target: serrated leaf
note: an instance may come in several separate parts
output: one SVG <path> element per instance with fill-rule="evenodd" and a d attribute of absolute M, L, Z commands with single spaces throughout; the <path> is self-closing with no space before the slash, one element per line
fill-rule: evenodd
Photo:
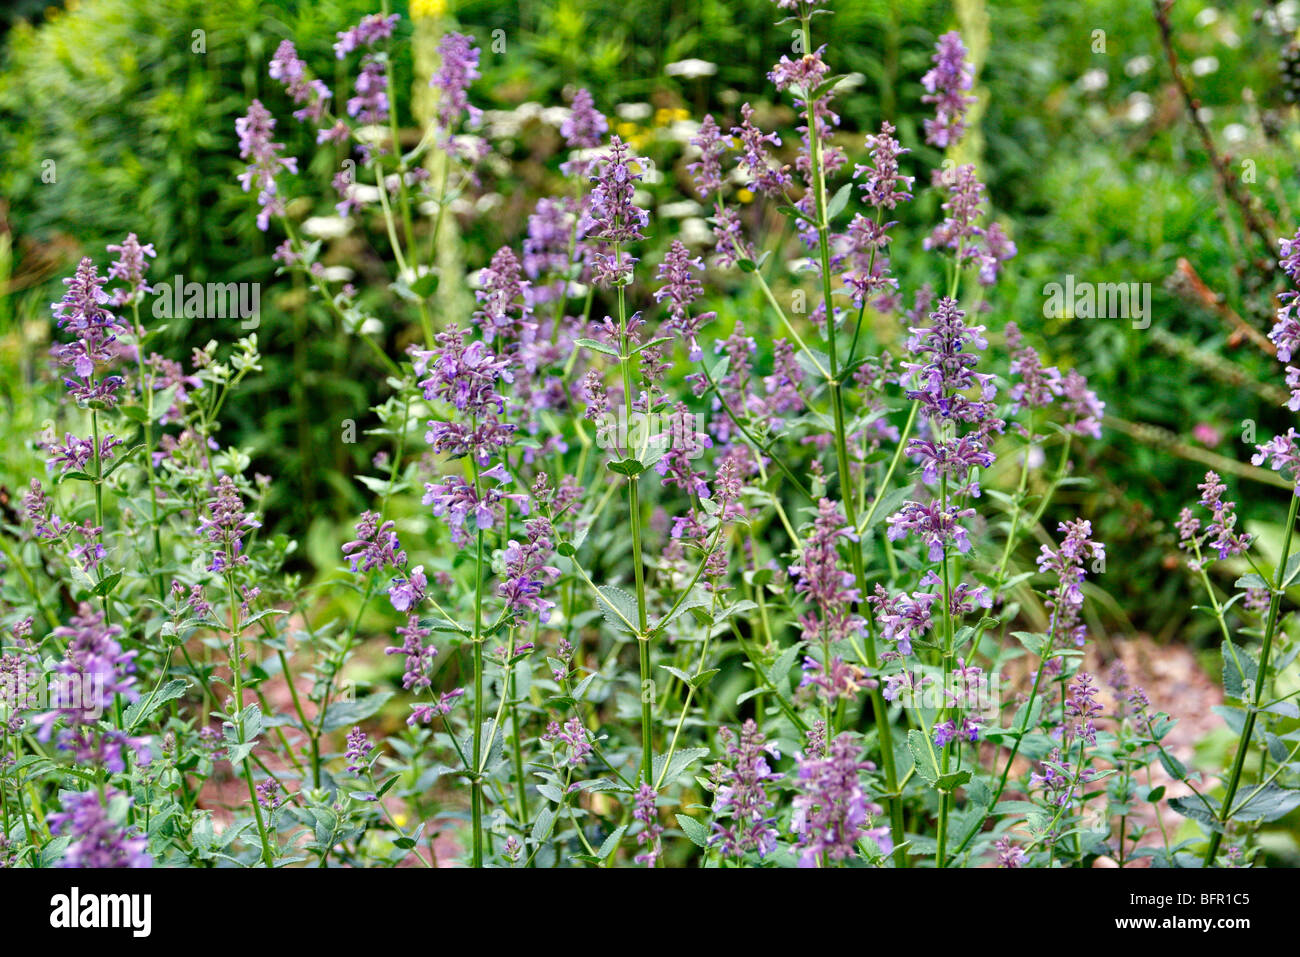
<path fill-rule="evenodd" d="M 918 776 L 927 784 L 932 787 L 936 786 L 940 776 L 939 768 L 928 740 L 924 733 L 919 730 L 913 729 L 908 732 L 908 748 L 912 755 Z"/>
<path fill-rule="evenodd" d="M 632 634 L 636 633 L 639 614 L 635 597 L 615 586 L 606 585 L 596 587 L 602 614 L 608 623 L 617 629 Z"/>
<path fill-rule="evenodd" d="M 676 814 L 676 820 L 679 826 L 689 839 L 699 847 L 704 848 L 708 846 L 709 831 L 706 825 L 696 819 L 683 814 Z"/>
<path fill-rule="evenodd" d="M 1225 692 L 1229 697 L 1244 701 L 1248 686 L 1253 689 L 1258 673 L 1256 662 L 1243 650 L 1238 648 L 1227 638 L 1221 644 L 1221 652 L 1223 663 L 1223 683 Z"/>
<path fill-rule="evenodd" d="M 1271 784 L 1259 791 L 1250 795 L 1247 799 L 1232 810 L 1231 817 L 1236 820 L 1271 822 L 1284 817 L 1300 805 L 1300 790 L 1284 788 Z"/>

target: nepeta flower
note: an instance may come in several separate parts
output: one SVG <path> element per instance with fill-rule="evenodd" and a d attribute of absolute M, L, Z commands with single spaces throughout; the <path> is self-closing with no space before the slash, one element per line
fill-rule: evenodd
<path fill-rule="evenodd" d="M 471 84 L 481 76 L 478 68 L 480 54 L 473 37 L 450 31 L 442 37 L 438 49 L 441 65 L 430 81 L 430 85 L 440 90 L 437 112 L 437 123 L 445 136 L 459 124 L 463 113 L 471 127 L 477 126 L 481 119 L 481 110 L 469 103 L 468 90 Z"/>
<path fill-rule="evenodd" d="M 579 236 L 601 239 L 611 243 L 624 243 L 643 239 L 642 231 L 648 224 L 648 213 L 634 204 L 635 185 L 643 178 L 641 172 L 634 172 L 632 167 L 639 160 L 630 154 L 626 145 L 618 136 L 612 136 L 608 154 L 593 164 L 596 170 L 590 181 L 594 184 L 588 204 L 579 223 Z"/>
<path fill-rule="evenodd" d="M 786 167 L 774 168 L 768 159 L 768 147 L 781 147 L 781 139 L 775 132 L 764 133 L 752 124 L 754 109 L 746 102 L 742 107 L 742 126 L 732 128 L 731 132 L 739 141 L 743 156 L 740 161 L 741 169 L 748 175 L 747 185 L 752 191 L 772 196 L 782 196 L 785 190 L 793 183 Z"/>
<path fill-rule="evenodd" d="M 634 819 L 642 823 L 643 827 L 637 834 L 637 843 L 646 850 L 634 857 L 635 863 L 641 863 L 653 868 L 662 851 L 660 839 L 664 829 L 658 821 L 657 800 L 658 794 L 649 783 L 642 783 L 635 797 Z"/>
<path fill-rule="evenodd" d="M 965 313 L 957 308 L 956 300 L 944 296 L 930 317 L 930 325 L 923 328 L 913 327 L 906 347 L 912 355 L 925 361 L 901 363 L 905 370 L 914 374 L 917 387 L 906 392 L 907 398 L 920 401 L 924 412 L 932 418 L 952 419 L 973 424 L 987 418 L 994 410 L 992 376 L 973 372 L 979 358 L 969 348 L 987 349 L 983 326 L 967 326 L 964 321 Z M 973 399 L 963 393 L 975 387 L 979 389 L 979 400 Z"/>
<path fill-rule="evenodd" d="M 774 746 L 770 744 L 751 718 L 742 725 L 738 744 L 730 744 L 726 750 L 733 764 L 723 772 L 715 792 L 713 832 L 709 839 L 710 846 L 717 846 L 722 854 L 739 858 L 752 851 L 762 858 L 775 849 L 778 835 L 771 809 L 775 806 L 767 791 L 769 783 L 781 779 L 783 775 L 773 772 L 767 761 L 767 756 L 780 757 Z"/>
<path fill-rule="evenodd" d="M 1251 459 L 1251 463 L 1256 466 L 1261 466 L 1267 463 L 1273 471 L 1278 472 L 1292 481 L 1295 495 L 1300 498 L 1300 451 L 1297 447 L 1297 434 L 1295 428 L 1289 428 L 1286 433 L 1278 435 L 1264 443 L 1256 446 L 1256 452 Z"/>
<path fill-rule="evenodd" d="M 479 273 L 480 288 L 475 295 L 482 307 L 473 314 L 486 341 L 491 341 L 499 336 L 508 341 L 524 341 L 538 328 L 531 320 L 532 311 L 528 301 L 529 282 L 522 278 L 519 260 L 509 246 L 502 246 L 493 256 L 489 266 Z"/>
<path fill-rule="evenodd" d="M 569 114 L 562 122 L 560 131 L 569 149 L 592 149 L 598 146 L 608 129 L 608 121 L 595 107 L 591 93 L 586 88 L 579 88 L 573 94 Z"/>
<path fill-rule="evenodd" d="M 60 862 L 62 868 L 149 868 L 154 863 L 147 851 L 148 841 L 133 829 L 127 829 L 112 820 L 101 803 L 98 793 L 93 791 L 68 793 L 64 798 L 61 811 L 50 815 L 48 821 L 52 832 L 68 838 L 70 842 Z M 105 795 L 110 802 L 122 796 L 109 788 Z"/>
<path fill-rule="evenodd" d="M 1004 836 L 995 841 L 995 847 L 998 852 L 997 867 L 1001 868 L 1014 869 L 1023 867 L 1026 860 L 1026 852 L 1020 847 L 1012 843 L 1009 838 Z"/>
<path fill-rule="evenodd" d="M 870 205 L 879 209 L 894 209 L 898 202 L 912 199 L 910 191 L 915 177 L 899 175 L 898 158 L 908 153 L 893 136 L 895 129 L 888 121 L 882 123 L 880 133 L 867 135 L 865 141 L 871 160 L 871 165 L 860 164 L 855 167 L 854 178 L 866 176 L 858 188 L 864 192 L 864 200 Z"/>
<path fill-rule="evenodd" d="M 1058 530 L 1066 534 L 1059 548 L 1054 550 L 1045 545 L 1041 546 L 1038 561 L 1039 572 L 1053 572 L 1057 578 L 1057 585 L 1049 594 L 1046 604 L 1050 612 L 1050 631 L 1054 641 L 1069 636 L 1077 646 L 1083 644 L 1086 629 L 1079 621 L 1079 609 L 1083 603 L 1082 583 L 1086 574 L 1083 566 L 1087 560 L 1105 561 L 1105 545 L 1088 538 L 1092 533 L 1091 524 L 1087 520 L 1077 519 L 1059 524 Z"/>
<path fill-rule="evenodd" d="M 692 316 L 689 308 L 701 293 L 703 286 L 693 273 L 704 269 L 703 259 L 691 257 L 688 249 L 680 240 L 674 240 L 657 272 L 657 278 L 665 284 L 653 294 L 656 301 L 668 301 L 670 317 L 664 324 L 665 331 L 681 336 L 688 342 L 691 361 L 698 361 L 702 354 L 696 339 L 697 335 L 704 324 L 717 316 L 715 312 L 703 312 Z"/>
<path fill-rule="evenodd" d="M 107 279 L 116 279 L 125 283 L 125 287 L 116 290 L 112 300 L 113 304 L 120 307 L 141 300 L 145 294 L 154 291 L 146 283 L 144 277 L 149 267 L 146 257 L 157 257 L 153 244 L 140 244 L 136 235 L 132 231 L 120 245 L 111 244 L 106 247 L 108 252 L 118 254 L 118 258 L 111 263 L 107 275 Z"/>
<path fill-rule="evenodd" d="M 346 105 L 347 114 L 365 125 L 380 125 L 387 122 L 389 114 L 388 83 L 384 64 L 379 58 L 368 53 L 363 59 L 361 69 L 354 82 L 355 95 L 349 99 Z"/>
<path fill-rule="evenodd" d="M 1096 438 L 1101 438 L 1101 419 L 1106 405 L 1088 388 L 1087 380 L 1076 370 L 1071 369 L 1062 382 L 1062 405 L 1073 417 L 1073 421 L 1068 427 L 1069 431 L 1081 436 Z"/>
<path fill-rule="evenodd" d="M 550 521 L 543 516 L 529 520 L 525 525 L 527 537 L 523 544 L 513 539 L 508 542 L 503 554 L 505 579 L 498 588 L 498 595 L 505 600 L 506 612 L 518 615 L 535 613 L 543 625 L 549 621 L 554 602 L 542 597 L 543 588 L 558 578 L 560 570 L 545 563 L 552 553 L 551 528 Z"/>
<path fill-rule="evenodd" d="M 876 683 L 862 667 L 845 661 L 841 656 L 833 656 L 828 668 L 823 662 L 812 656 L 805 656 L 803 664 L 803 676 L 800 682 L 800 688 L 810 687 L 818 689 L 822 698 L 829 702 L 839 699 L 854 700 L 862 691 L 875 687 Z"/>
<path fill-rule="evenodd" d="M 1080 671 L 1069 687 L 1069 693 L 1065 703 L 1065 717 L 1075 719 L 1071 729 L 1073 736 L 1086 740 L 1088 744 L 1096 745 L 1096 734 L 1095 719 L 1102 714 L 1102 706 L 1095 700 L 1098 690 L 1090 673 Z"/>
<path fill-rule="evenodd" d="M 407 720 L 407 725 L 413 727 L 418 724 L 430 724 L 435 717 L 449 715 L 456 700 L 464 695 L 464 688 L 459 688 L 441 694 L 438 701 L 428 704 L 417 704 L 412 706 L 412 713 Z"/>
<path fill-rule="evenodd" d="M 569 748 L 566 763 L 571 767 L 582 766 L 593 749 L 587 731 L 579 717 L 572 717 L 562 726 L 557 722 L 551 722 L 540 738 L 547 742 L 557 741 Z"/>
<path fill-rule="evenodd" d="M 60 364 L 71 368 L 71 374 L 63 380 L 71 395 L 79 402 L 98 401 L 110 407 L 116 403 L 116 393 L 123 380 L 118 376 L 95 379 L 96 367 L 112 362 L 115 356 L 112 346 L 121 328 L 113 315 L 105 306 L 111 299 L 102 289 L 107 277 L 100 277 L 92 259 L 82 258 L 73 276 L 63 280 L 67 290 L 61 300 L 51 306 L 59 327 L 73 336 L 75 341 L 55 347 L 54 354 Z"/>
<path fill-rule="evenodd" d="M 250 162 L 238 179 L 244 191 L 249 192 L 256 184 L 260 209 L 257 219 L 258 228 L 264 232 L 268 229 L 271 215 L 284 215 L 283 199 L 279 194 L 276 177 L 282 169 L 294 174 L 298 172 L 296 158 L 280 156 L 284 146 L 271 140 L 276 121 L 259 100 L 254 98 L 245 116 L 237 119 L 235 125 L 239 140 L 239 157 Z"/>
<path fill-rule="evenodd" d="M 947 194 L 942 206 L 946 217 L 923 242 L 924 249 L 953 249 L 958 264 L 963 266 L 979 259 L 981 252 L 981 239 L 986 233 L 978 224 L 985 212 L 984 185 L 979 181 L 975 167 L 970 164 L 964 164 L 952 169 L 944 168 L 934 170 L 931 180 L 936 187 L 943 187 Z"/>
<path fill-rule="evenodd" d="M 1004 330 L 1005 342 L 1012 355 L 1009 372 L 1021 380 L 1011 386 L 1010 395 L 1013 401 L 1012 411 L 1016 412 L 1023 408 L 1042 408 L 1051 404 L 1055 397 L 1062 395 L 1062 382 L 1060 374 L 1056 367 L 1044 367 L 1036 350 L 1023 344 L 1023 337 L 1019 328 L 1014 322 L 1008 322 Z"/>
<path fill-rule="evenodd" d="M 368 754 L 374 750 L 374 746 L 360 727 L 353 727 L 347 735 L 345 757 L 349 762 L 347 769 L 350 773 L 357 774 L 368 767 Z"/>
<path fill-rule="evenodd" d="M 710 193 L 719 192 L 723 185 L 723 173 L 720 159 L 731 148 L 727 138 L 723 136 L 719 127 L 711 114 L 706 114 L 695 136 L 690 140 L 690 144 L 699 151 L 699 160 L 686 166 L 695 183 L 696 191 L 701 198 L 706 197 Z"/>
<path fill-rule="evenodd" d="M 280 43 L 269 64 L 269 76 L 285 84 L 286 91 L 295 104 L 304 104 L 292 115 L 301 122 L 321 123 L 332 94 L 328 87 L 319 79 L 307 79 L 307 64 L 299 58 L 296 48 L 292 41 L 286 39 Z"/>
<path fill-rule="evenodd" d="M 401 550 L 393 521 L 389 520 L 380 525 L 380 514 L 366 510 L 354 527 L 358 538 L 343 545 L 341 550 L 350 563 L 352 572 L 368 572 L 377 568 L 400 567 L 406 563 L 406 553 Z"/>
<path fill-rule="evenodd" d="M 389 589 L 390 602 L 397 611 L 404 612 L 419 606 L 427 595 L 427 579 L 423 571 L 423 566 L 415 566 L 409 570 L 407 576 L 394 578 Z"/>
<path fill-rule="evenodd" d="M 925 121 L 926 142 L 940 148 L 946 148 L 961 138 L 965 130 L 965 114 L 976 98 L 967 94 L 973 85 L 973 68 L 966 59 L 967 51 L 958 32 L 950 31 L 939 38 L 933 58 L 934 67 L 921 78 L 926 91 L 921 101 L 936 106 L 936 117 Z"/>
<path fill-rule="evenodd" d="M 899 511 L 887 519 L 889 541 L 897 541 L 912 533 L 916 533 L 928 547 L 928 557 L 930 561 L 940 561 L 944 556 L 946 547 L 951 544 L 961 553 L 969 552 L 971 546 L 967 530 L 960 524 L 960 520 L 975 516 L 975 509 L 949 505 L 946 509 L 937 502 L 927 504 L 911 501 L 904 504 Z"/>
<path fill-rule="evenodd" d="M 861 629 L 862 620 L 852 612 L 852 605 L 861 599 L 854 575 L 843 568 L 837 545 L 840 539 L 850 537 L 855 533 L 846 526 L 838 504 L 824 497 L 819 503 L 813 530 L 805 539 L 799 563 L 790 566 L 790 573 L 798 579 L 794 590 L 815 608 L 815 614 L 807 614 L 801 618 L 804 635 L 808 640 L 830 641 L 842 639 L 850 633 Z"/>
<path fill-rule="evenodd" d="M 1237 534 L 1235 530 L 1237 519 L 1234 502 L 1222 500 L 1226 487 L 1215 472 L 1210 471 L 1205 474 L 1205 481 L 1197 487 L 1202 493 L 1200 504 L 1212 513 L 1212 520 L 1206 530 L 1209 547 L 1214 549 L 1219 559 L 1244 553 L 1249 546 L 1252 536 L 1248 533 Z"/>
<path fill-rule="evenodd" d="M 242 554 L 242 540 L 246 531 L 261 527 L 261 523 L 243 510 L 243 502 L 238 490 L 230 476 L 222 475 L 218 483 L 214 497 L 209 503 L 209 516 L 200 519 L 199 533 L 218 546 L 208 570 L 215 572 L 225 572 L 229 567 L 247 564 L 247 557 Z"/>
<path fill-rule="evenodd" d="M 916 592 L 910 595 L 904 593 L 891 597 L 882 585 L 877 584 L 874 595 L 866 597 L 867 602 L 875 608 L 875 617 L 881 626 L 883 638 L 897 642 L 898 653 L 909 656 L 912 652 L 911 638 L 923 636 L 932 626 L 932 607 L 939 596 L 925 592 Z"/>
<path fill-rule="evenodd" d="M 342 59 L 356 49 L 364 47 L 369 48 L 381 41 L 390 39 L 400 15 L 368 14 L 354 28 L 336 33 L 337 40 L 333 48 L 338 59 Z"/>
<path fill-rule="evenodd" d="M 880 808 L 868 801 L 861 782 L 861 772 L 873 766 L 860 760 L 862 748 L 847 731 L 832 740 L 826 757 L 799 756 L 797 768 L 798 793 L 795 798 L 791 826 L 798 837 L 799 867 L 814 867 L 824 857 L 829 861 L 839 861 L 856 855 L 858 842 L 865 837 L 871 836 L 886 854 L 893 849 L 886 829 L 871 830 L 868 826 L 872 815 L 880 813 Z"/>
<path fill-rule="evenodd" d="M 397 627 L 396 633 L 404 639 L 401 647 L 391 646 L 385 648 L 385 655 L 401 654 L 405 656 L 405 667 L 402 682 L 405 690 L 426 688 L 430 686 L 429 670 L 437 653 L 436 648 L 425 643 L 432 633 L 432 629 L 422 626 L 417 614 L 410 613 L 406 625 Z"/>

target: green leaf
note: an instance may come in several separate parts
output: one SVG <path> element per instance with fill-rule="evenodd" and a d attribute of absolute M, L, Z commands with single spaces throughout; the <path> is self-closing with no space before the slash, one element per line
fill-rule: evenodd
<path fill-rule="evenodd" d="M 612 471 L 630 477 L 638 475 L 646 470 L 646 466 L 636 457 L 630 457 L 614 462 L 608 462 L 607 467 Z"/>
<path fill-rule="evenodd" d="M 1248 573 L 1238 578 L 1235 583 L 1235 587 L 1239 589 L 1269 589 L 1269 584 L 1259 575 L 1255 573 Z"/>
<path fill-rule="evenodd" d="M 940 775 L 935 783 L 938 790 L 948 792 L 952 792 L 958 787 L 965 785 L 970 780 L 972 775 L 970 769 L 965 769 Z"/>
<path fill-rule="evenodd" d="M 183 695 L 189 687 L 187 679 L 174 679 L 155 692 L 131 704 L 123 714 L 123 723 L 128 731 L 132 731 L 162 705 Z"/>
<path fill-rule="evenodd" d="M 1253 689 L 1258 674 L 1256 662 L 1242 650 L 1238 648 L 1229 640 L 1225 639 L 1221 644 L 1221 651 L 1223 662 L 1223 683 L 1225 692 L 1229 697 L 1245 701 L 1248 685 Z"/>
<path fill-rule="evenodd" d="M 1025 649 L 1035 656 L 1042 657 L 1046 642 L 1046 635 L 1039 633 L 1035 633 L 1020 631 L 1012 632 L 1013 637 L 1015 637 Z"/>
<path fill-rule="evenodd" d="M 555 815 L 549 804 L 541 809 L 534 823 L 531 833 L 532 842 L 540 843 L 548 837 L 552 828 Z"/>
<path fill-rule="evenodd" d="M 697 690 L 707 685 L 720 671 L 720 669 L 715 668 L 703 672 L 693 677 L 689 682 L 690 686 Z"/>
<path fill-rule="evenodd" d="M 853 183 L 845 183 L 836 193 L 829 204 L 826 211 L 826 216 L 828 223 L 832 221 L 846 208 L 852 192 Z"/>
<path fill-rule="evenodd" d="M 893 488 L 882 496 L 869 521 L 863 528 L 863 534 L 869 531 L 878 523 L 897 511 L 900 506 L 906 501 L 911 493 L 911 489 L 907 487 Z"/>
<path fill-rule="evenodd" d="M 602 860 L 609 857 L 617 847 L 628 828 L 628 825 L 620 825 L 606 837 L 599 850 L 598 855 Z"/>
<path fill-rule="evenodd" d="M 1168 803 L 1173 810 L 1183 816 L 1196 821 L 1212 831 L 1223 832 L 1224 827 L 1199 799 L 1190 796 L 1171 798 Z"/>
<path fill-rule="evenodd" d="M 634 596 L 615 586 L 606 585 L 596 587 L 602 614 L 608 623 L 617 630 L 635 634 L 639 617 L 638 607 Z"/>
<path fill-rule="evenodd" d="M 92 596 L 100 597 L 110 594 L 118 584 L 122 576 L 122 572 L 115 572 L 105 577 L 97 583 L 91 592 Z"/>
<path fill-rule="evenodd" d="M 1289 556 L 1283 577 L 1282 588 L 1289 587 L 1300 573 L 1300 552 L 1295 552 Z"/>
<path fill-rule="evenodd" d="M 1235 820 L 1271 822 L 1284 817 L 1300 805 L 1300 790 L 1283 788 L 1270 784 L 1250 797 L 1236 808 L 1232 810 L 1231 817 Z"/>
<path fill-rule="evenodd" d="M 374 715 L 393 697 L 393 692 L 386 691 L 370 695 L 360 700 L 340 702 L 330 705 L 326 713 L 323 728 L 327 733 L 354 725 Z"/>
<path fill-rule="evenodd" d="M 922 731 L 914 729 L 908 732 L 908 746 L 913 758 L 917 773 L 930 787 L 936 786 L 940 776 L 940 771 L 928 739 Z"/>
<path fill-rule="evenodd" d="M 662 781 L 661 787 L 665 787 L 671 784 L 695 762 L 711 753 L 709 748 L 690 748 L 677 750 L 674 754 L 664 774 L 664 763 L 668 756 L 664 754 L 657 755 L 654 760 L 652 778 L 657 782 Z"/>
<path fill-rule="evenodd" d="M 617 350 L 606 344 L 589 338 L 579 338 L 575 340 L 576 344 L 608 356 L 615 358 L 620 358 L 620 354 Z"/>
<path fill-rule="evenodd" d="M 709 830 L 706 825 L 694 818 L 683 814 L 676 814 L 676 820 L 679 826 L 689 839 L 699 847 L 704 848 L 708 847 Z"/>
<path fill-rule="evenodd" d="M 1159 759 L 1166 772 L 1175 779 L 1180 781 L 1185 779 L 1187 775 L 1187 770 L 1180 760 L 1162 749 L 1159 753 Z"/>

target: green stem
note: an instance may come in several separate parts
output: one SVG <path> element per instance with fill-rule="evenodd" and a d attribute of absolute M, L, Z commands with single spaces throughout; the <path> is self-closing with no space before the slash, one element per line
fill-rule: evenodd
<path fill-rule="evenodd" d="M 1272 646 L 1278 623 L 1285 571 L 1290 552 L 1300 498 L 1292 495 L 1290 504 L 1282 552 L 1275 570 L 1268 616 L 1263 639 L 1257 677 L 1252 701 L 1241 732 L 1219 817 L 1220 823 L 1226 827 L 1232 816 L 1232 806 L 1238 789 L 1266 683 Z M 1222 838 L 1222 831 L 1213 829 L 1203 863 L 1205 867 L 1213 866 Z"/>

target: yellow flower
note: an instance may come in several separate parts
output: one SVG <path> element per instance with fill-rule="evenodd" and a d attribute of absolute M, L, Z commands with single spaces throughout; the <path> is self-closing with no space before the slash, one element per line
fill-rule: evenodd
<path fill-rule="evenodd" d="M 400 828 L 405 826 L 408 820 L 407 815 L 400 812 L 398 812 L 393 815 L 393 821 L 396 826 Z"/>
<path fill-rule="evenodd" d="M 737 193 L 737 197 L 740 202 L 747 204 L 753 201 L 754 195 L 748 188 L 741 188 Z"/>
<path fill-rule="evenodd" d="M 690 113 L 685 108 L 659 108 L 656 112 L 654 118 L 655 125 L 660 126 L 667 126 L 674 122 L 690 119 Z"/>
<path fill-rule="evenodd" d="M 410 13 L 413 19 L 424 18 L 436 19 L 444 17 L 447 12 L 447 0 L 412 0 L 410 7 Z"/>
<path fill-rule="evenodd" d="M 624 121 L 617 124 L 616 131 L 619 136 L 626 141 L 630 140 L 638 134 L 639 128 L 635 123 L 628 121 Z"/>

